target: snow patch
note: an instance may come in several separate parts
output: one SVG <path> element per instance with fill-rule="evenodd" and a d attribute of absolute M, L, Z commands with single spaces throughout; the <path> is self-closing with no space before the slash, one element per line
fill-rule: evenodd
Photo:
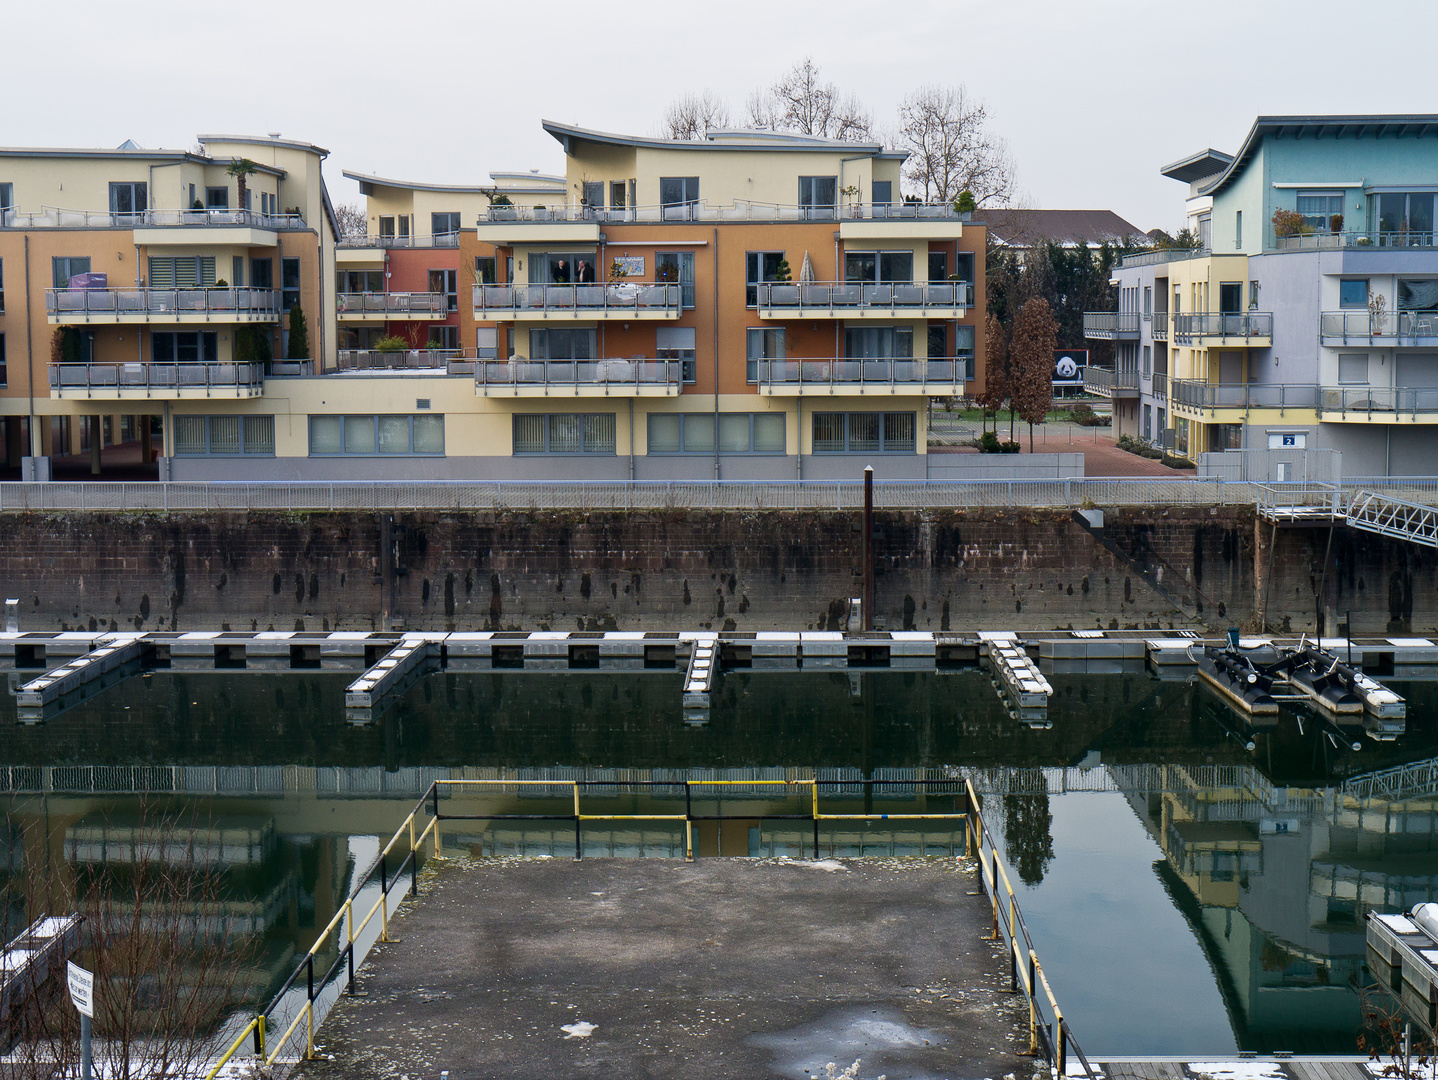
<path fill-rule="evenodd" d="M 590 1037 L 596 1028 L 595 1024 L 583 1021 L 579 1021 L 571 1024 L 562 1025 L 560 1030 L 565 1032 L 565 1039 L 584 1038 Z"/>
<path fill-rule="evenodd" d="M 1280 1063 L 1275 1061 L 1222 1061 L 1218 1062 L 1187 1062 L 1187 1067 L 1194 1075 L 1211 1077 L 1215 1080 L 1286 1080 L 1286 1075 Z"/>

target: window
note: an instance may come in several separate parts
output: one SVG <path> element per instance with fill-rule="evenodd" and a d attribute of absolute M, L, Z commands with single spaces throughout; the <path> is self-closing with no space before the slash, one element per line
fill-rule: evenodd
<path fill-rule="evenodd" d="M 184 256 L 180 257 L 149 257 L 149 287 L 156 289 L 185 289 L 214 287 L 216 280 L 215 256 Z"/>
<path fill-rule="evenodd" d="M 218 359 L 218 334 L 214 332 L 165 332 L 157 331 L 151 333 L 151 361 L 155 363 L 216 363 Z"/>
<path fill-rule="evenodd" d="M 1364 353 L 1341 353 L 1339 357 L 1338 370 L 1338 380 L 1340 384 L 1367 384 L 1369 380 L 1368 373 L 1368 355 Z"/>
<path fill-rule="evenodd" d="M 1340 284 L 1340 307 L 1366 308 L 1368 303 L 1369 284 L 1368 279 L 1341 279 Z"/>
<path fill-rule="evenodd" d="M 457 271 L 453 269 L 431 269 L 428 274 L 428 286 L 430 292 L 444 294 L 446 302 L 446 310 L 450 312 L 458 311 L 458 301 Z"/>
<path fill-rule="evenodd" d="M 233 456 L 250 455 L 273 456 L 275 452 L 274 419 L 272 415 L 252 416 L 215 415 L 176 415 L 173 419 L 173 442 L 172 453 L 176 456 Z"/>
<path fill-rule="evenodd" d="M 594 414 L 515 414 L 513 418 L 513 451 L 514 455 L 535 454 L 589 454 L 612 455 L 616 453 L 616 434 L 615 413 Z"/>
<path fill-rule="evenodd" d="M 309 454 L 315 456 L 356 455 L 403 455 L 442 456 L 444 452 L 444 416 L 426 414 L 422 415 L 310 415 L 309 420 Z"/>
<path fill-rule="evenodd" d="M 913 282 L 913 251 L 908 251 L 894 252 L 845 252 L 845 280 L 852 282 Z"/>
<path fill-rule="evenodd" d="M 273 289 L 273 271 L 272 260 L 268 258 L 251 258 L 250 263 L 250 279 L 251 287 L 257 289 Z"/>
<path fill-rule="evenodd" d="M 147 184 L 142 182 L 109 182 L 109 209 L 112 214 L 123 215 L 141 215 L 147 208 Z"/>
<path fill-rule="evenodd" d="M 751 383 L 758 382 L 759 360 L 769 360 L 784 359 L 786 354 L 785 333 L 784 328 L 748 328 L 746 333 L 747 345 L 746 380 Z"/>
<path fill-rule="evenodd" d="M 0 314 L 3 314 L 5 309 L 4 296 L 3 259 L 0 259 Z"/>
<path fill-rule="evenodd" d="M 1147 403 L 1143 405 L 1142 436 L 1145 439 L 1152 439 L 1152 406 Z"/>
<path fill-rule="evenodd" d="M 493 256 L 475 256 L 475 281 L 479 284 L 496 284 L 498 280 L 497 275 L 497 258 Z"/>
<path fill-rule="evenodd" d="M 13 184 L 9 182 L 0 183 L 0 212 L 12 209 L 14 205 L 13 200 Z"/>
<path fill-rule="evenodd" d="M 90 257 L 52 257 L 52 278 L 54 288 L 61 289 L 68 288 L 71 279 L 79 275 L 90 273 L 91 261 Z"/>
<path fill-rule="evenodd" d="M 946 252 L 940 251 L 929 251 L 928 256 L 928 282 L 936 284 L 946 283 L 948 279 L 948 257 Z"/>
<path fill-rule="evenodd" d="M 751 251 L 746 254 L 746 306 L 753 307 L 757 305 L 758 287 L 760 283 L 776 281 L 780 264 L 785 261 L 785 251 Z"/>
<path fill-rule="evenodd" d="M 783 454 L 786 450 L 784 413 L 723 413 L 718 416 L 718 452 L 722 454 Z M 648 420 L 647 450 L 652 454 L 687 453 L 713 454 L 716 448 L 715 435 L 715 416 L 711 413 L 650 413 Z"/>
<path fill-rule="evenodd" d="M 954 329 L 954 356 L 956 360 L 961 359 L 965 361 L 965 376 L 966 381 L 972 381 L 976 378 L 975 365 L 975 340 L 976 328 L 971 325 L 966 326 L 955 324 Z"/>
<path fill-rule="evenodd" d="M 602 209 L 604 205 L 604 183 L 600 181 L 584 181 L 581 192 L 581 201 L 584 206 Z"/>
<path fill-rule="evenodd" d="M 1243 221 L 1242 210 L 1235 211 L 1235 249 L 1241 249 L 1243 244 L 1242 237 Z"/>
<path fill-rule="evenodd" d="M 230 285 L 236 288 L 241 288 L 244 284 L 244 278 L 245 260 L 244 256 L 236 255 L 232 257 L 232 261 Z"/>
<path fill-rule="evenodd" d="M 1420 279 L 1398 278 L 1397 283 L 1397 311 L 1432 311 L 1438 308 L 1438 279 Z"/>
<path fill-rule="evenodd" d="M 664 209 L 663 218 L 682 220 L 689 218 L 688 208 L 699 201 L 699 177 L 660 177 L 660 202 Z"/>
<path fill-rule="evenodd" d="M 547 328 L 530 330 L 530 360 L 588 360 L 597 358 L 597 333 L 596 329 Z"/>
<path fill-rule="evenodd" d="M 656 358 L 663 360 L 677 360 L 681 362 L 682 381 L 686 383 L 693 383 L 695 379 L 695 346 L 696 332 L 694 327 L 676 327 L 662 326 L 656 328 Z"/>
<path fill-rule="evenodd" d="M 799 176 L 798 181 L 799 186 L 798 203 L 799 207 L 807 211 L 805 217 L 832 217 L 837 203 L 837 179 L 832 176 Z"/>
<path fill-rule="evenodd" d="M 1249 309 L 1257 309 L 1259 305 L 1259 293 L 1260 285 L 1257 280 L 1249 280 Z"/>
<path fill-rule="evenodd" d="M 384 292 L 384 270 L 368 270 L 366 271 L 343 271 L 339 274 L 338 291 L 345 293 L 363 293 L 368 292 L 377 293 Z"/>
<path fill-rule="evenodd" d="M 267 216 L 272 216 L 276 214 L 277 210 L 277 196 L 266 192 L 260 192 L 260 213 Z"/>
<path fill-rule="evenodd" d="M 935 358 L 948 356 L 948 339 L 947 324 L 940 322 L 930 322 L 927 327 L 927 334 L 926 355 L 930 358 Z"/>
<path fill-rule="evenodd" d="M 4 386 L 8 384 L 7 376 L 6 345 L 6 335 L 0 332 L 0 386 Z"/>
<path fill-rule="evenodd" d="M 566 284 L 577 283 L 582 280 L 595 281 L 597 257 L 594 251 L 579 251 L 575 252 L 546 253 L 540 252 L 530 253 L 528 275 L 530 284 Z"/>
<path fill-rule="evenodd" d="M 1152 286 L 1144 286 L 1143 291 L 1143 307 L 1142 311 L 1143 317 L 1146 321 L 1151 319 L 1152 313 Z"/>
<path fill-rule="evenodd" d="M 1141 373 L 1143 378 L 1147 379 L 1151 377 L 1151 346 L 1145 344 L 1142 348 L 1142 366 Z"/>
<path fill-rule="evenodd" d="M 1243 282 L 1221 282 L 1219 288 L 1219 309 L 1221 313 L 1234 314 L 1242 311 Z"/>
<path fill-rule="evenodd" d="M 378 220 L 379 222 L 379 233 L 380 237 L 389 237 L 391 238 L 395 236 L 395 218 L 391 215 L 381 215 Z"/>
<path fill-rule="evenodd" d="M 874 180 L 872 184 L 872 202 L 877 205 L 886 205 L 892 203 L 892 181 L 882 181 Z"/>
<path fill-rule="evenodd" d="M 300 258 L 282 258 L 281 306 L 283 311 L 287 311 L 292 307 L 300 305 Z"/>
<path fill-rule="evenodd" d="M 431 214 L 431 233 L 435 238 L 450 237 L 457 233 L 460 228 L 460 212 L 436 212 Z"/>
<path fill-rule="evenodd" d="M 658 252 L 655 257 L 655 273 L 657 281 L 677 283 L 681 285 L 681 306 L 691 308 L 695 306 L 695 257 L 693 252 Z"/>
<path fill-rule="evenodd" d="M 623 210 L 626 205 L 626 185 L 624 181 L 615 181 L 610 183 L 610 208 L 616 210 Z"/>
<path fill-rule="evenodd" d="M 915 453 L 915 414 L 911 412 L 876 413 L 860 413 L 820 412 L 813 415 L 813 453 L 875 452 Z"/>
<path fill-rule="evenodd" d="M 1212 230 L 1211 215 L 1202 215 L 1198 221 L 1198 229 L 1201 249 L 1207 251 L 1211 249 L 1211 234 Z"/>
<path fill-rule="evenodd" d="M 221 186 L 206 186 L 206 207 L 210 209 L 229 209 L 229 191 L 227 187 Z"/>
<path fill-rule="evenodd" d="M 498 331 L 496 327 L 477 327 L 476 332 L 476 357 L 480 359 L 492 359 L 498 356 Z"/>
<path fill-rule="evenodd" d="M 1296 208 L 1308 226 L 1319 232 L 1329 232 L 1332 217 L 1343 213 L 1343 192 L 1339 190 L 1328 191 L 1318 190 L 1298 190 Z"/>
<path fill-rule="evenodd" d="M 428 332 L 427 348 L 431 349 L 457 351 L 459 347 L 459 327 L 454 325 L 430 325 Z"/>
<path fill-rule="evenodd" d="M 911 358 L 913 354 L 913 329 L 907 326 L 881 326 L 849 325 L 844 330 L 845 357 L 853 359 L 874 359 Z"/>
<path fill-rule="evenodd" d="M 1385 192 L 1376 195 L 1376 211 L 1380 236 L 1379 243 L 1403 246 L 1409 244 L 1428 245 L 1431 241 L 1434 218 L 1434 194 L 1430 192 Z"/>

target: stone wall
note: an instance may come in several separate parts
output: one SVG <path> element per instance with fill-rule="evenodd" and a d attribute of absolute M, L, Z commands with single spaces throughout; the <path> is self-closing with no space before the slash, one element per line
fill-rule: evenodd
<path fill-rule="evenodd" d="M 0 591 L 20 599 L 21 629 L 201 630 L 384 629 L 387 611 L 397 625 L 413 629 L 674 630 L 841 629 L 849 597 L 861 595 L 859 515 L 831 513 L 669 511 L 645 513 L 396 513 L 391 523 L 373 513 L 96 514 L 0 515 Z M 1268 571 L 1269 531 L 1247 509 L 1108 510 L 1103 545 L 1063 511 L 986 510 L 876 513 L 876 614 L 884 629 L 952 630 L 1251 625 Z M 1408 545 L 1337 529 L 1327 590 L 1337 613 L 1352 607 L 1357 629 L 1427 632 L 1438 622 L 1434 553 Z M 1311 629 L 1327 529 L 1279 529 L 1268 599 L 1272 622 Z M 386 587 L 383 535 L 389 528 L 395 573 Z"/>

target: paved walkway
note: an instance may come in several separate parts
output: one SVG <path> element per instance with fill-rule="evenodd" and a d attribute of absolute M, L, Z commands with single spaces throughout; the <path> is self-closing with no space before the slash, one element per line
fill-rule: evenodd
<path fill-rule="evenodd" d="M 377 947 L 359 977 L 369 996 L 342 1000 L 316 1037 L 332 1061 L 300 1066 L 298 1078 L 398 1077 L 431 1080 L 447 1069 L 451 1079 L 557 1077 L 810 1080 L 824 1075 L 825 1064 L 861 1062 L 859 1075 L 922 1078 L 1032 1077 L 1035 1060 L 1016 1056 L 1027 1045 L 1027 1013 L 1008 989 L 1004 955 L 984 939 L 990 916 L 970 861 L 877 858 L 817 864 L 783 860 L 707 859 L 691 864 L 663 859 L 469 860 L 444 868 L 436 885 L 392 925 L 401 942 Z"/>
<path fill-rule="evenodd" d="M 1195 469 L 1180 470 L 1165 466 L 1160 461 L 1141 457 L 1118 448 L 1109 428 L 1091 428 L 1069 423 L 1051 423 L 1035 430 L 1033 447 L 1034 453 L 1081 453 L 1085 455 L 1085 477 L 1155 477 L 1178 478 L 1195 476 Z M 961 446 L 930 446 L 929 453 L 977 453 L 976 448 Z M 1030 452 L 1026 425 L 1019 425 L 1015 430 L 1023 454 Z M 1001 424 L 1000 435 L 1006 439 L 1008 435 L 1007 427 Z M 976 423 L 973 429 L 976 435 L 979 427 Z"/>

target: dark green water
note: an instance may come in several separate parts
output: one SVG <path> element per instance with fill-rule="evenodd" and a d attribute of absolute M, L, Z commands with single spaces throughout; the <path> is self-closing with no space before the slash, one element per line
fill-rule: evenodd
<path fill-rule="evenodd" d="M 980 769 L 990 827 L 1000 831 L 1037 947 L 1083 1047 L 1092 1054 L 1215 1054 L 1241 1049 L 1352 1052 L 1363 972 L 1363 915 L 1434 898 L 1438 888 L 1438 796 L 1406 791 L 1399 802 L 1345 798 L 1340 785 L 1354 776 L 1438 755 L 1438 686 L 1394 683 L 1410 702 L 1408 734 L 1384 744 L 1285 714 L 1271 731 L 1252 733 L 1195 686 L 1137 675 L 1055 675 L 1049 730 L 1033 730 L 1010 718 L 986 678 L 978 672 L 735 672 L 721 675 L 707 726 L 682 722 L 678 674 L 442 674 L 426 677 L 372 727 L 345 722 L 342 693 L 352 674 L 162 673 L 128 680 L 38 728 L 15 724 L 13 697 L 0 694 L 0 764 L 16 785 L 34 787 L 37 767 L 48 767 L 53 793 L 12 795 L 8 816 L 10 882 L 75 853 L 88 828 L 181 808 L 252 837 L 225 868 L 228 888 L 267 943 L 253 981 L 271 987 L 347 894 L 355 868 L 367 862 L 439 768 L 668 770 L 822 768 L 853 778 L 948 766 Z M 185 790 L 159 797 L 133 793 L 162 773 Z M 11 901 L 10 927 L 31 913 Z M 158 767 L 140 779 L 128 766 Z"/>

